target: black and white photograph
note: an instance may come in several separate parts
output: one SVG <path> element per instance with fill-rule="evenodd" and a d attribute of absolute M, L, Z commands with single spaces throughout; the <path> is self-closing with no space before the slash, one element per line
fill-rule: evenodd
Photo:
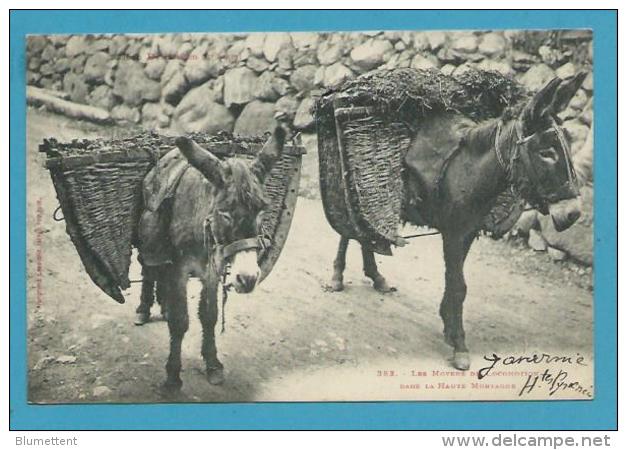
<path fill-rule="evenodd" d="M 594 310 L 593 35 L 590 29 L 431 30 L 316 32 L 116 34 L 32 34 L 26 38 L 27 336 L 29 402 L 35 404 L 100 403 L 196 403 L 376 401 L 591 400 L 595 398 Z"/>

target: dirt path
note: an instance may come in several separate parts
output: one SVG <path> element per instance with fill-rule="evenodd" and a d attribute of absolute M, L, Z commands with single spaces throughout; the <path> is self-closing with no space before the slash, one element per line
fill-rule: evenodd
<path fill-rule="evenodd" d="M 176 399 L 164 397 L 159 388 L 164 379 L 168 337 L 166 323 L 157 320 L 138 328 L 131 323 L 139 295 L 138 283 L 127 292 L 127 304 L 118 305 L 91 283 L 61 223 L 51 220 L 58 201 L 36 148 L 44 137 L 54 136 L 60 139 L 97 135 L 103 131 L 30 110 L 28 132 L 28 154 L 29 369 L 29 399 L 34 402 L 77 402 L 244 401 L 312 398 L 311 392 L 315 387 L 317 399 L 346 398 L 377 398 L 377 371 L 405 367 L 450 370 L 446 359 L 452 351 L 443 342 L 438 307 L 443 287 L 443 262 L 439 236 L 416 239 L 408 247 L 396 250 L 394 258 L 379 257 L 380 268 L 399 292 L 383 296 L 374 291 L 361 272 L 361 258 L 356 244 L 349 248 L 346 291 L 337 294 L 326 291 L 337 237 L 326 222 L 320 201 L 300 198 L 289 237 L 276 268 L 252 296 L 231 294 L 226 311 L 226 333 L 218 336 L 219 355 L 226 368 L 227 382 L 219 387 L 209 385 L 204 378 L 200 353 L 200 324 L 196 317 L 199 285 L 192 280 L 190 307 L 191 326 L 183 345 L 184 389 Z M 592 311 L 591 272 L 569 263 L 556 263 L 519 246 L 481 238 L 472 249 L 466 267 L 468 294 L 465 311 L 467 340 L 475 362 L 484 354 L 556 350 L 592 354 Z M 41 300 L 37 302 L 36 250 L 41 249 Z M 35 241 L 37 220 L 42 231 L 40 245 Z M 138 266 L 133 265 L 131 279 L 139 279 Z M 374 380 L 371 386 L 353 380 Z"/>

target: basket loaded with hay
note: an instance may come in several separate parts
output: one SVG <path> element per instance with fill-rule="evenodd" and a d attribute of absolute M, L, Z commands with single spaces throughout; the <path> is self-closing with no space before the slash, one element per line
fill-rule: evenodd
<path fill-rule="evenodd" d="M 39 149 L 47 155 L 46 166 L 50 172 L 69 235 L 89 276 L 103 291 L 120 303 L 125 302 L 121 291 L 131 285 L 128 276 L 132 250 L 136 240 L 136 229 L 142 208 L 142 181 L 161 156 L 175 148 L 174 138 L 147 132 L 126 138 L 114 139 L 75 140 L 66 144 L 46 138 Z M 281 158 L 274 166 L 263 186 L 270 204 L 263 223 L 264 235 L 271 237 L 272 244 L 260 255 L 260 267 L 264 278 L 269 273 L 277 260 L 287 237 L 297 198 L 303 147 L 294 143 L 285 147 Z M 240 158 L 253 159 L 265 142 L 265 137 L 242 138 L 226 133 L 213 134 L 193 133 L 191 138 L 220 158 Z"/>
<path fill-rule="evenodd" d="M 448 112 L 459 113 L 475 121 L 513 115 L 528 95 L 524 88 L 512 79 L 494 71 L 469 70 L 455 77 L 445 75 L 438 70 L 397 69 L 374 71 L 348 81 L 336 89 L 327 91 L 317 101 L 315 114 L 318 136 L 321 193 L 326 216 L 333 228 L 343 236 L 358 240 L 378 253 L 391 254 L 390 245 L 399 242 L 398 228 L 401 221 L 404 198 L 403 177 L 403 160 L 421 119 Z M 498 234 L 522 209 L 522 200 L 506 192 L 497 202 L 497 208 L 485 219 L 484 230 Z"/>

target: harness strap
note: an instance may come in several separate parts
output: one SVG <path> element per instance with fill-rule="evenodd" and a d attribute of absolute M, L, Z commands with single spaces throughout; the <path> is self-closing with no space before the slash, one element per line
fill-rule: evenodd
<path fill-rule="evenodd" d="M 239 252 L 246 250 L 255 249 L 264 249 L 268 247 L 271 243 L 267 238 L 261 237 L 254 237 L 252 238 L 242 239 L 233 242 L 223 247 L 223 257 L 228 258 Z"/>
<path fill-rule="evenodd" d="M 496 129 L 494 147 L 497 160 L 502 169 L 508 177 L 511 169 L 506 163 L 500 148 L 500 143 L 499 145 L 502 129 L 502 121 L 498 120 L 497 127 Z"/>

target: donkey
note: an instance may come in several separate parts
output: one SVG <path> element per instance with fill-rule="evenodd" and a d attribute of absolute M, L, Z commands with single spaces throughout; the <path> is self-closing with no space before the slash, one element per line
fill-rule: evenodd
<path fill-rule="evenodd" d="M 417 134 L 410 145 L 405 159 L 404 182 L 405 196 L 404 219 L 416 225 L 435 227 L 442 235 L 445 266 L 445 288 L 439 311 L 444 324 L 444 339 L 454 350 L 453 365 L 460 370 L 469 370 L 470 361 L 463 325 L 463 303 L 466 296 L 466 286 L 463 270 L 465 259 L 485 217 L 494 205 L 498 195 L 510 187 L 519 193 L 523 198 L 542 213 L 550 215 L 556 229 L 561 232 L 571 226 L 580 216 L 579 190 L 568 143 L 557 116 L 568 104 L 585 79 L 585 73 L 580 73 L 569 79 L 553 79 L 531 98 L 514 118 L 507 120 L 499 119 L 477 124 L 457 114 L 441 114 L 416 124 Z M 439 144 L 456 146 L 442 153 L 450 155 L 443 166 L 436 190 L 424 190 L 425 164 L 420 164 L 426 143 L 435 146 Z M 372 251 L 362 244 L 364 273 L 373 280 L 375 289 L 386 292 L 392 289 L 378 270 Z M 341 237 L 336 258 L 331 286 L 336 291 L 343 290 L 343 276 L 348 238 Z M 460 139 L 451 139 L 451 135 L 458 135 Z"/>
<path fill-rule="evenodd" d="M 202 283 L 198 314 L 202 325 L 202 342 L 201 353 L 205 363 L 207 379 L 212 385 L 224 382 L 223 364 L 218 360 L 214 331 L 218 314 L 217 292 L 220 281 L 226 286 L 231 286 L 239 293 L 251 293 L 260 279 L 260 269 L 257 262 L 259 250 L 268 244 L 262 234 L 262 214 L 267 205 L 263 189 L 264 179 L 281 155 L 286 137 L 286 128 L 277 123 L 272 135 L 254 160 L 250 163 L 234 157 L 223 161 L 187 137 L 177 137 L 175 144 L 191 166 L 181 176 L 167 211 L 165 236 L 173 250 L 165 259 L 167 264 L 149 267 L 144 263 L 144 284 L 142 288 L 142 311 L 149 311 L 152 301 L 151 290 L 156 282 L 157 301 L 165 308 L 170 337 L 170 351 L 166 366 L 167 378 L 164 385 L 167 391 L 178 390 L 182 387 L 181 372 L 181 345 L 189 324 L 187 301 L 187 284 L 189 277 L 198 277 Z M 143 229 L 140 221 L 138 235 L 149 236 L 157 232 L 153 229 Z M 139 240 L 139 253 L 151 251 L 144 244 L 152 239 Z"/>

